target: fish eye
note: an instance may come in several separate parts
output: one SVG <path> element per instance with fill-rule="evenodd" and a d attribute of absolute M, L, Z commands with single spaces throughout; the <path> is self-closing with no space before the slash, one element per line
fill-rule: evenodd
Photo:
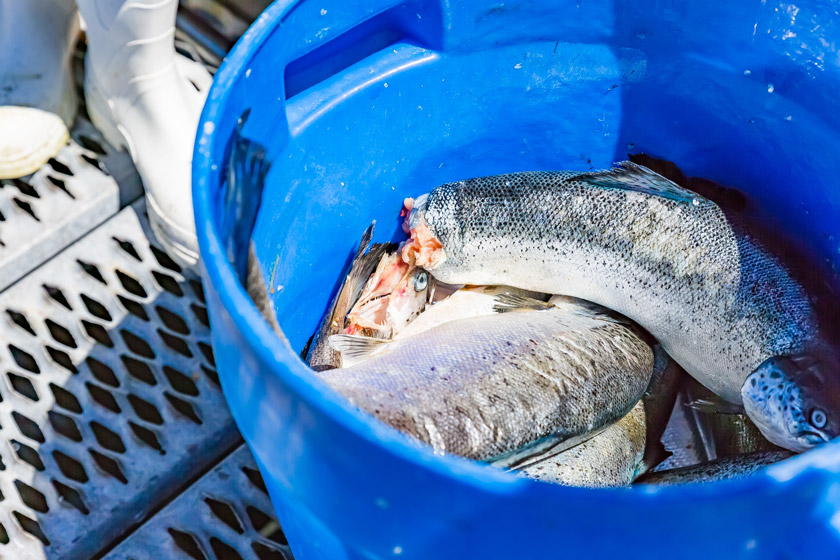
<path fill-rule="evenodd" d="M 816 408 L 811 412 L 810 419 L 812 425 L 817 428 L 823 428 L 827 422 L 827 418 L 826 414 L 822 409 Z"/>
<path fill-rule="evenodd" d="M 420 292 L 426 288 L 428 284 L 428 277 L 427 272 L 421 270 L 415 277 L 413 283 L 414 288 L 416 292 Z"/>

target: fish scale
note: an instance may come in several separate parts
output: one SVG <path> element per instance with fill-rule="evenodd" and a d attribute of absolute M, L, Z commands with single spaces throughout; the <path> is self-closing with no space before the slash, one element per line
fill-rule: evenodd
<path fill-rule="evenodd" d="M 390 350 L 347 368 L 318 372 L 319 377 L 361 409 L 443 453 L 452 453 L 479 460 L 499 459 L 537 443 L 571 442 L 584 439 L 627 414 L 645 392 L 653 371 L 653 352 L 626 324 L 581 306 L 567 306 L 538 311 L 520 311 L 454 320 L 391 343 Z"/>
<path fill-rule="evenodd" d="M 815 317 L 804 291 L 774 259 L 749 237 L 737 235 L 719 206 L 656 175 L 669 186 L 648 186 L 648 177 L 629 169 L 587 174 L 567 172 L 522 172 L 450 183 L 434 188 L 419 209 L 433 236 L 442 243 L 444 259 L 429 270 L 439 281 L 462 284 L 505 284 L 536 291 L 565 294 L 593 301 L 634 319 L 661 341 L 667 353 L 704 385 L 727 400 L 740 404 L 743 381 L 768 357 L 802 352 L 816 337 Z"/>

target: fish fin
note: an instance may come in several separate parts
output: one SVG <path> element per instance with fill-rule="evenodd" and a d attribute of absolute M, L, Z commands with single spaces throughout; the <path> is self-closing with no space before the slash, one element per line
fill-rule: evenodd
<path fill-rule="evenodd" d="M 392 248 L 391 244 L 378 243 L 373 245 L 367 253 L 362 255 L 358 254 L 352 265 L 346 281 L 348 287 L 351 291 L 347 309 L 345 313 L 349 312 L 358 300 L 364 287 L 371 276 L 374 272 L 383 255 L 390 251 Z"/>
<path fill-rule="evenodd" d="M 657 441 L 645 449 L 645 450 L 643 459 L 636 473 L 636 477 L 640 476 L 651 471 L 673 455 L 673 453 L 667 450 L 661 441 Z"/>
<path fill-rule="evenodd" d="M 343 334 L 336 334 L 329 336 L 328 340 L 329 346 L 341 354 L 342 360 L 357 362 L 368 358 L 386 348 L 392 341 L 363 336 Z"/>
<path fill-rule="evenodd" d="M 698 411 L 711 414 L 747 414 L 743 405 L 732 403 L 714 395 L 708 398 L 698 399 L 686 403 L 686 406 Z"/>
<path fill-rule="evenodd" d="M 521 310 L 545 310 L 554 308 L 554 305 L 546 302 L 528 297 L 510 293 L 505 293 L 494 296 L 495 302 L 494 311 L 498 313 L 503 313 Z"/>
<path fill-rule="evenodd" d="M 684 188 L 645 167 L 629 161 L 616 163 L 614 168 L 606 171 L 584 173 L 569 179 L 585 182 L 598 187 L 635 191 L 668 199 L 687 204 L 697 205 L 714 204 L 694 192 Z"/>

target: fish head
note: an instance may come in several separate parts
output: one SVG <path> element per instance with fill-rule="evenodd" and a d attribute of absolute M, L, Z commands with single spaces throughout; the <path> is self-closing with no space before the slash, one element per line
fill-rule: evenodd
<path fill-rule="evenodd" d="M 348 314 L 346 333 L 357 334 L 365 331 L 369 334 L 382 338 L 392 337 L 424 310 L 426 304 L 433 291 L 434 283 L 427 271 L 420 267 L 404 262 L 397 253 L 383 255 L 379 264 L 360 294 L 359 298 Z"/>
<path fill-rule="evenodd" d="M 835 371 L 826 372 L 825 363 L 810 356 L 770 357 L 748 376 L 741 389 L 744 407 L 749 417 L 767 439 L 776 445 L 797 452 L 803 452 L 840 435 L 840 389 Z"/>

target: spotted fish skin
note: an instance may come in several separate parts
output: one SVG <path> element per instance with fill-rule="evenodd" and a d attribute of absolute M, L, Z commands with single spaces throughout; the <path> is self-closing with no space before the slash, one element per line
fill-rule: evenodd
<path fill-rule="evenodd" d="M 626 415 L 644 394 L 653 373 L 653 352 L 627 325 L 582 306 L 574 308 L 554 308 L 542 311 L 520 311 L 450 321 L 410 337 L 394 341 L 387 352 L 347 368 L 320 372 L 319 377 L 354 405 L 407 434 L 432 446 L 437 453 L 451 453 L 478 460 L 495 460 L 531 446 L 584 439 Z"/>
<path fill-rule="evenodd" d="M 544 460 L 523 468 L 520 475 L 536 480 L 562 485 L 596 488 L 625 486 L 630 484 L 634 479 L 643 459 L 646 445 L 646 417 L 644 404 L 640 401 L 629 413 L 620 420 L 592 438 L 578 445 Z"/>
<path fill-rule="evenodd" d="M 412 224 L 423 218 L 432 235 L 442 244 L 442 253 L 427 267 L 439 281 L 462 284 L 501 283 L 535 291 L 566 294 L 595 302 L 629 317 L 647 329 L 687 372 L 720 396 L 736 404 L 742 401 L 740 390 L 747 376 L 769 357 L 803 352 L 816 335 L 816 320 L 804 291 L 779 263 L 749 237 L 738 235 L 717 205 L 635 164 L 625 163 L 623 168 L 601 173 L 547 172 L 521 172 L 444 184 L 431 191 L 414 210 Z"/>
<path fill-rule="evenodd" d="M 715 482 L 747 476 L 756 472 L 769 465 L 791 457 L 791 453 L 787 451 L 770 451 L 766 452 L 759 452 L 723 458 L 704 463 L 673 469 L 648 473 L 638 479 L 636 483 L 666 485 Z"/>

